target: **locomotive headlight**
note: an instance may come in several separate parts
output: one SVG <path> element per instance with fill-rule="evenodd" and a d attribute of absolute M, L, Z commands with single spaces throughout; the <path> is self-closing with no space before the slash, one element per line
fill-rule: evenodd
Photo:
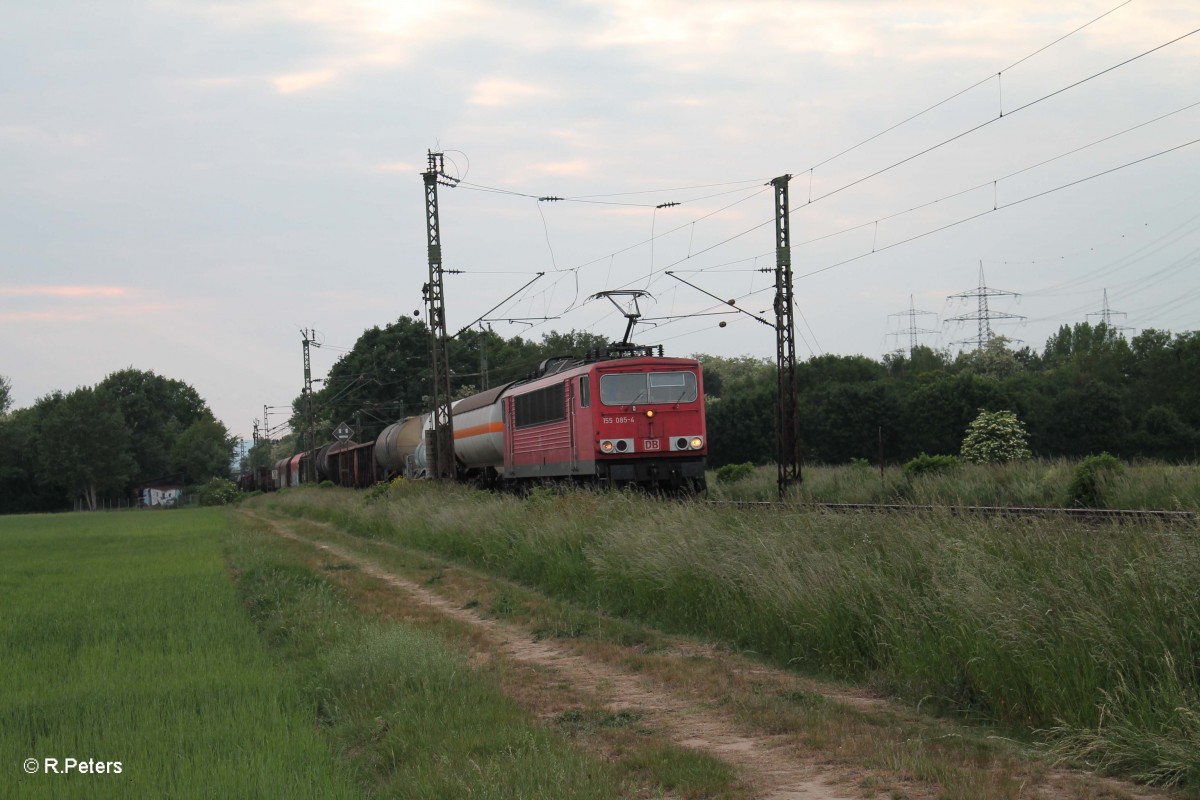
<path fill-rule="evenodd" d="M 607 453 L 611 453 L 614 448 L 614 443 L 610 440 L 605 440 L 600 443 L 600 448 L 603 452 Z"/>
<path fill-rule="evenodd" d="M 690 441 L 690 447 L 693 449 L 701 449 L 703 445 L 703 439 L 700 437 L 693 437 Z"/>
<path fill-rule="evenodd" d="M 650 418 L 654 417 L 655 413 L 653 410 L 647 410 L 646 413 L 646 417 Z"/>

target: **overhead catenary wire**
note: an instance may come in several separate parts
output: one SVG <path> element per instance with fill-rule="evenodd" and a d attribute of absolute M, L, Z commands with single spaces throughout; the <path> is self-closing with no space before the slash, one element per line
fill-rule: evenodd
<path fill-rule="evenodd" d="M 1000 114 L 933 145 L 824 194 L 814 198 L 792 210 L 793 214 L 809 205 L 837 194 L 921 157 L 1003 119 L 1007 119 L 1042 102 L 1079 86 L 1188 38 L 1200 32 L 1200 27 L 1189 32 L 1068 85 L 1046 94 L 1024 104 L 1009 112 Z"/>
<path fill-rule="evenodd" d="M 877 226 L 879 222 L 890 220 L 982 189 L 1095 146 L 1117 137 L 1170 117 L 1200 105 L 1200 100 L 1170 112 L 1130 127 L 1118 132 L 1015 171 L 962 190 L 958 190 L 935 199 L 918 204 L 907 209 L 812 238 L 793 244 L 794 249 L 873 226 Z M 1176 148 L 1172 148 L 1121 166 L 1083 178 L 1080 182 L 1085 181 L 1166 153 L 1196 143 L 1189 142 Z M 706 249 L 711 249 L 769 224 L 774 220 L 766 220 L 751 228 Z M 720 266 L 739 263 L 771 255 L 768 251 L 755 256 L 724 263 Z M 992 211 L 1022 202 L 1039 195 L 1035 195 L 1001 206 L 994 199 Z M 983 215 L 977 214 L 969 218 L 937 229 L 933 233 Z M 688 259 L 684 258 L 664 267 L 662 271 L 671 270 Z M 1073 182 L 1048 190 L 1053 192 L 1074 184 Z M 873 247 L 872 252 L 882 249 L 888 249 L 899 242 L 882 248 Z M 849 261 L 859 259 L 871 253 L 866 253 L 855 257 Z M 693 272 L 706 272 L 711 268 L 701 268 Z M 807 273 L 797 277 L 806 277 L 814 273 Z M 920 236 L 930 235 L 931 231 Z"/>
<path fill-rule="evenodd" d="M 969 216 L 879 248 L 875 251 L 863 253 L 833 264 L 795 276 L 795 280 L 799 280 L 829 271 L 863 259 L 880 252 L 912 242 L 999 211 L 1016 206 L 1112 173 L 1193 145 L 1200 143 L 1200 138 L 1186 143 L 1154 153 L 1144 157 L 1032 195 Z M 767 291 L 774 290 L 774 286 L 769 286 L 762 289 L 751 291 L 734 298 L 732 302 L 736 304 Z M 709 306 L 701 311 L 710 311 L 721 306 Z M 661 327 L 673 324 L 673 322 L 665 322 Z M 711 298 L 717 296 L 705 291 Z M 731 301 L 721 301 L 727 305 Z"/>
<path fill-rule="evenodd" d="M 834 264 L 796 276 L 798 280 L 828 271 L 879 252 L 899 246 L 957 226 L 979 218 L 1086 182 L 1196 144 L 1200 143 L 1200 139 L 1196 139 L 1073 181 L 986 210 L 882 247 L 876 251 L 864 253 Z"/>
<path fill-rule="evenodd" d="M 990 74 L 975 83 L 912 115 L 816 164 L 804 171 L 808 173 L 858 149 L 876 139 L 926 114 L 999 76 L 1113 13 L 1133 1 L 1126 0 L 1115 7 L 1025 56 L 994 74 Z"/>
<path fill-rule="evenodd" d="M 934 151 L 947 144 L 977 131 L 1001 119 L 1010 117 L 1014 114 L 1031 107 L 1043 101 L 1084 84 L 1096 78 L 1132 63 L 1144 57 L 1183 40 L 1200 32 L 1200 27 L 1116 64 L 1094 73 L 1082 79 L 1041 96 L 1020 106 L 1012 111 L 993 118 L 898 161 L 886 167 L 880 169 L 815 198 L 810 198 L 808 203 L 793 208 L 790 213 L 795 214 L 801 209 L 887 172 L 893 169 Z M 896 214 L 895 216 L 913 211 L 926 206 L 995 184 L 999 181 L 1016 175 L 1042 165 L 1095 145 L 1143 126 L 1160 120 L 1195 106 L 1198 103 L 1194 103 L 1139 125 L 1063 154 L 1056 157 L 1008 175 L 1003 178 L 995 179 L 970 189 L 964 190 Z M 662 272 L 671 269 L 696 255 L 700 255 L 711 250 L 729 243 L 773 223 L 773 217 L 731 236 L 727 237 L 713 245 L 677 261 L 662 268 Z M 879 249 L 888 249 L 904 242 L 911 241 L 915 238 L 921 238 L 981 216 L 989 212 L 984 212 L 968 218 L 906 240 L 889 245 Z M 800 243 L 792 247 L 802 246 L 838 234 L 828 234 L 808 241 Z M 890 217 L 885 217 L 853 227 L 849 230 L 870 226 Z M 840 263 L 817 271 L 819 272 L 860 259 L 865 256 L 861 255 Z M 1032 199 L 1038 194 L 1006 205 L 1009 206 Z M 994 199 L 992 211 L 1007 207 L 999 205 Z M 1141 160 L 1120 166 L 1112 169 L 1121 169 L 1146 159 Z M 1107 172 L 1090 176 L 1080 180 L 1089 180 Z M 1074 183 L 1057 187 L 1049 191 L 1057 191 Z M 1163 151 L 1147 158 L 1151 158 L 1169 151 Z"/>
<path fill-rule="evenodd" d="M 961 138 L 994 122 L 1001 118 L 1010 116 L 1064 92 L 1086 83 L 1123 66 L 1134 62 L 1168 46 L 1185 39 L 1200 31 L 1200 29 L 1196 29 L 1121 62 L 1094 73 L 1080 80 L 1043 95 L 1008 112 L 1002 112 L 996 117 L 932 146 L 910 156 L 889 166 L 857 179 L 854 181 L 810 200 L 810 204 L 848 189 L 898 166 L 911 161 L 935 150 L 939 147 Z M 1125 168 L 1170 151 L 1166 150 L 1148 157 L 1124 164 L 1089 176 L 1085 178 L 1055 187 L 1049 190 L 1032 195 L 1007 203 L 1001 204 L 998 199 L 994 199 L 990 211 L 968 217 L 906 239 L 901 241 L 883 245 L 873 249 L 878 252 L 912 241 L 964 223 L 988 213 L 1022 203 L 1052 192 L 1059 191 L 1081 182 L 1093 179 L 1116 170 Z M 732 236 L 726 237 L 716 243 L 703 248 L 693 253 L 689 251 L 688 257 L 660 269 L 651 268 L 651 277 L 681 263 L 689 258 L 702 255 L 722 246 L 730 243 L 744 236 L 769 224 L 770 219 Z M 612 268 L 616 255 L 642 246 L 647 242 L 639 242 L 624 248 L 612 252 L 603 256 L 577 265 L 567 269 L 572 272 L 577 288 L 579 279 L 578 271 L 606 259 L 609 263 L 609 272 L 605 282 L 606 287 L 611 281 Z M 1062 40 L 1122 7 L 1128 3 L 1123 3 L 1111 10 L 1038 50 L 1015 62 L 1000 73 L 1018 65 Z M 581 195 L 570 199 L 574 200 L 597 199 L 612 197 L 630 196 L 637 194 L 651 194 L 657 191 L 668 191 L 666 190 L 644 190 L 644 192 L 613 193 L 609 195 Z M 990 182 L 955 194 L 934 202 L 939 202 L 950 197 L 980 189 L 988 185 L 995 187 L 997 182 L 1019 174 L 1019 172 L 1007 175 Z M 902 212 L 865 223 L 861 227 L 868 225 L 878 225 L 880 221 L 923 207 L 929 203 Z M 807 273 L 799 277 L 806 277 L 858 259 L 865 256 L 856 256 L 855 258 L 829 266 L 815 272 Z M 532 195 L 506 190 L 500 190 L 493 187 L 481 187 L 482 190 L 495 191 L 504 194 L 514 194 L 520 196 L 532 197 Z M 691 221 L 674 229 L 652 237 L 649 241 L 652 243 L 656 237 L 669 235 L 683 227 L 690 226 L 694 227 L 695 221 Z M 1080 150 L 1121 134 L 1119 133 L 1093 143 L 1055 157 L 1053 160 L 1064 157 Z M 551 297 L 560 280 L 556 280 L 550 287 L 543 291 L 542 296 Z M 567 306 L 564 312 L 572 310 L 577 305 L 573 299 Z M 1047 161 L 1025 168 L 1022 172 L 1049 162 Z M 644 276 L 630 283 L 620 284 L 624 287 L 636 282 L 644 280 Z M 631 204 L 645 207 L 652 207 L 658 204 Z M 815 167 L 828 163 L 832 158 L 813 166 Z M 737 181 L 730 184 L 719 184 L 715 186 L 737 185 Z M 1195 143 L 1189 142 L 1178 147 L 1185 147 Z M 809 242 L 803 242 L 795 246 L 801 246 L 815 240 L 809 240 Z M 1136 126 L 1121 133 L 1124 133 L 1141 126 Z M 746 197 L 737 202 L 744 202 L 750 197 Z M 793 211 L 806 206 L 797 206 Z M 915 115 L 910 119 L 915 119 L 919 115 Z M 1141 125 L 1147 125 L 1155 119 Z M 837 234 L 829 234 L 822 238 Z M 1193 106 L 1187 106 L 1181 111 Z M 543 222 L 545 226 L 545 219 L 543 214 Z M 742 191 L 737 189 L 729 191 Z"/>

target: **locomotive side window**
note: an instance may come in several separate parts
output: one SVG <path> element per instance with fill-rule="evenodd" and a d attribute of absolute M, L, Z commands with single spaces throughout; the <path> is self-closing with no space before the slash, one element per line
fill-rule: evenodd
<path fill-rule="evenodd" d="M 516 427 L 527 427 L 565 419 L 565 399 L 564 384 L 559 383 L 545 388 L 514 397 Z"/>
<path fill-rule="evenodd" d="M 579 395 L 581 408 L 586 408 L 590 406 L 590 380 L 588 374 L 580 377 L 580 393 Z"/>
<path fill-rule="evenodd" d="M 655 372 L 651 373 L 619 373 L 603 375 L 600 382 L 600 392 L 601 402 L 606 405 L 667 404 L 696 401 L 698 395 L 697 380 L 693 372 Z"/>

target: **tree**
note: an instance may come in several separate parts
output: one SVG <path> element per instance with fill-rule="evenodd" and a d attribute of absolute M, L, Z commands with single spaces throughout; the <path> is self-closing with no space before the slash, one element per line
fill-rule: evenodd
<path fill-rule="evenodd" d="M 1047 436 L 1053 453 L 1067 455 L 1087 455 L 1105 451 L 1120 453 L 1124 451 L 1130 426 L 1125 412 L 1121 394 L 1109 384 L 1096 381 L 1090 381 L 1078 386 L 1072 385 L 1057 395 L 1050 405 Z"/>
<path fill-rule="evenodd" d="M 202 483 L 212 478 L 227 478 L 237 437 L 230 436 L 224 425 L 210 415 L 194 422 L 178 436 L 171 449 L 170 462 L 172 472 L 184 472 L 189 483 Z"/>
<path fill-rule="evenodd" d="M 603 335 L 582 331 L 572 330 L 566 333 L 561 333 L 553 331 L 543 335 L 540 347 L 546 357 L 561 355 L 583 356 L 587 351 L 606 347 L 610 342 L 609 338 Z"/>
<path fill-rule="evenodd" d="M 17 409 L 7 416 L 0 416 L 0 507 L 0 513 L 29 513 L 53 511 L 62 507 L 65 488 L 57 482 L 45 482 L 39 479 L 38 454 L 40 450 L 38 408 Z"/>
<path fill-rule="evenodd" d="M 775 458 L 774 420 L 775 392 L 774 382 L 751 384 L 745 391 L 727 392 L 724 397 L 708 398 L 706 412 L 711 466 L 718 467 L 726 464 L 749 462 L 761 464 L 771 461 Z"/>
<path fill-rule="evenodd" d="M 1146 410 L 1131 438 L 1131 443 L 1134 453 L 1145 456 L 1155 456 L 1177 461 L 1195 458 L 1200 437 L 1171 407 L 1156 405 Z"/>
<path fill-rule="evenodd" d="M 11 405 L 11 382 L 5 375 L 0 375 L 0 417 L 6 415 Z"/>
<path fill-rule="evenodd" d="M 91 511 L 97 508 L 98 495 L 103 492 L 122 489 L 137 468 L 130 446 L 130 433 L 123 418 L 119 401 L 105 390 L 98 388 L 80 388 L 65 396 L 57 392 L 37 401 L 42 410 L 37 456 L 39 481 L 64 486 L 69 498 L 82 497 Z"/>
<path fill-rule="evenodd" d="M 1093 326 L 1085 321 L 1071 326 L 1061 326 L 1059 331 L 1048 339 L 1045 350 L 1044 361 L 1048 367 L 1068 370 L 1085 380 L 1096 380 L 1114 384 L 1124 380 L 1134 357 L 1129 344 L 1117 330 L 1102 323 Z"/>
<path fill-rule="evenodd" d="M 128 427 L 130 448 L 136 464 L 134 477 L 145 479 L 162 476 L 170 472 L 171 451 L 177 437 L 193 423 L 202 418 L 213 416 L 199 394 L 187 383 L 130 367 L 107 376 L 96 388 L 105 392 L 115 400 Z"/>
<path fill-rule="evenodd" d="M 801 418 L 802 440 L 807 458 L 826 463 L 847 463 L 856 458 L 873 461 L 877 458 L 881 445 L 887 454 L 896 455 L 899 409 L 889 382 L 873 381 L 867 383 L 835 384 L 805 394 Z"/>
<path fill-rule="evenodd" d="M 954 374 L 935 372 L 920 376 L 902 402 L 903 421 L 897 426 L 905 435 L 902 453 L 914 455 L 919 452 L 935 454 L 951 454 L 959 450 L 966 429 L 981 409 L 1001 408 L 1010 405 L 999 382 L 972 372 L 962 372 Z"/>
<path fill-rule="evenodd" d="M 907 353 L 903 351 L 885 354 L 883 358 L 883 365 L 887 368 L 889 375 L 895 378 L 902 378 L 935 371 L 943 371 L 950 365 L 952 360 L 947 352 L 942 350 L 935 350 L 926 345 L 918 345 Z"/>
<path fill-rule="evenodd" d="M 961 448 L 961 455 L 964 461 L 975 463 L 1000 463 L 1031 458 L 1031 454 L 1027 444 L 1028 436 L 1021 422 L 1012 411 L 982 411 L 969 426 Z"/>
<path fill-rule="evenodd" d="M 956 361 L 956 366 L 965 371 L 969 371 L 989 378 L 1000 379 L 1008 377 L 1022 370 L 1022 364 L 1008 347 L 1009 339 L 1001 335 L 994 335 L 982 349 L 960 355 Z"/>
<path fill-rule="evenodd" d="M 825 386 L 836 383 L 858 383 L 874 381 L 886 377 L 886 366 L 862 355 L 846 356 L 827 354 L 813 357 L 797 366 L 798 383 L 802 389 L 813 386 Z"/>

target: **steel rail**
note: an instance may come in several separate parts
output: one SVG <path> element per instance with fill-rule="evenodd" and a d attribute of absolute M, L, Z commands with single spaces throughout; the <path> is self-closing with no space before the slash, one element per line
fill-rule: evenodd
<path fill-rule="evenodd" d="M 1151 509 L 1110 509 L 998 506 L 928 505 L 849 503 L 794 503 L 767 501 L 735 501 L 707 500 L 707 505 L 783 511 L 827 511 L 841 513 L 863 512 L 868 513 L 941 513 L 953 516 L 1028 517 L 1062 517 L 1085 520 L 1142 523 L 1153 521 L 1176 523 L 1200 521 L 1200 512 Z"/>

